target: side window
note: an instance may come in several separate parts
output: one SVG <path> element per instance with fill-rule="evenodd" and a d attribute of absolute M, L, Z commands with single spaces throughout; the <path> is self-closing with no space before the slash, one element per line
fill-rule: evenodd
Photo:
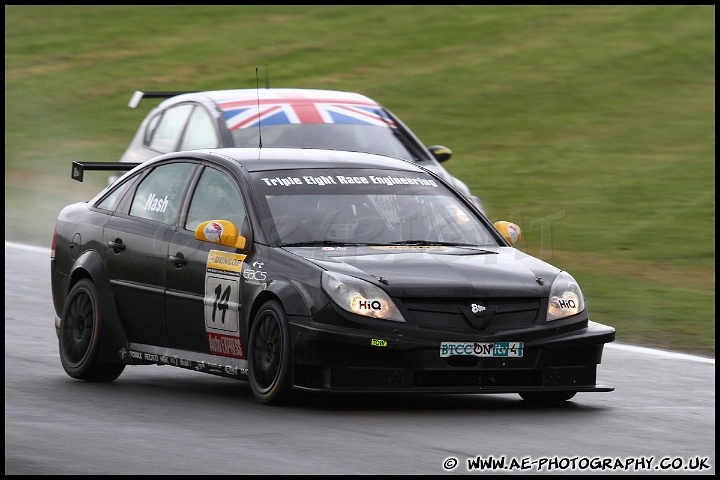
<path fill-rule="evenodd" d="M 193 111 L 188 122 L 179 150 L 190 150 L 206 148 L 216 148 L 220 145 L 213 125 L 213 120 L 204 108 L 197 106 Z"/>
<path fill-rule="evenodd" d="M 138 178 L 137 175 L 126 181 L 121 185 L 117 187 L 107 195 L 99 202 L 95 206 L 99 208 L 112 211 L 116 210 L 120 202 L 125 195 Z"/>
<path fill-rule="evenodd" d="M 212 220 L 231 220 L 237 227 L 239 231 L 242 227 L 246 213 L 241 195 L 234 181 L 227 175 L 217 170 L 208 167 L 204 171 L 197 185 L 190 204 L 185 228 L 192 231 L 202 222 Z"/>
<path fill-rule="evenodd" d="M 155 115 L 149 120 L 146 128 L 144 133 L 143 142 L 144 146 L 148 147 L 152 139 L 154 133 L 157 127 L 159 122 L 163 115 L 163 112 L 162 112 Z"/>
<path fill-rule="evenodd" d="M 171 224 L 175 222 L 182 198 L 182 194 L 192 174 L 195 165 L 190 163 L 173 163 L 157 167 L 145 177 L 138 186 L 133 199 L 129 214 L 133 216 L 154 220 L 167 224 Z"/>
<path fill-rule="evenodd" d="M 190 113 L 193 108 L 193 104 L 183 104 L 178 106 L 170 108 L 164 112 L 153 131 L 152 136 L 149 140 L 148 147 L 161 153 L 168 153 L 176 151 L 176 147 L 179 142 Z"/>

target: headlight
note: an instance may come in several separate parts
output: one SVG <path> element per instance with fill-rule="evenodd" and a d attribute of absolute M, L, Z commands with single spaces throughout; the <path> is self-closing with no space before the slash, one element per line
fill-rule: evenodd
<path fill-rule="evenodd" d="M 323 289 L 337 305 L 349 312 L 374 318 L 402 322 L 406 321 L 385 291 L 366 281 L 346 275 L 333 272 L 323 271 L 322 276 L 322 285 Z"/>
<path fill-rule="evenodd" d="M 561 272 L 554 280 L 550 291 L 547 315 L 547 321 L 551 321 L 571 316 L 579 313 L 585 310 L 585 305 L 583 296 L 579 286 L 572 276 L 566 272 Z"/>

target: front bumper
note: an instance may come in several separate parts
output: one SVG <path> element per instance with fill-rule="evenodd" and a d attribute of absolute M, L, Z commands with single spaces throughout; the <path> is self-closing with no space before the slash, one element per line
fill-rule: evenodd
<path fill-rule="evenodd" d="M 589 321 L 565 331 L 547 330 L 545 335 L 534 332 L 524 338 L 520 332 L 503 334 L 506 338 L 470 338 L 466 336 L 440 335 L 420 330 L 398 328 L 382 333 L 358 330 L 350 330 L 291 318 L 294 363 L 293 376 L 295 388 L 313 391 L 364 392 L 471 393 L 506 393 L 567 391 L 580 392 L 606 392 L 615 390 L 610 386 L 596 384 L 596 370 L 601 361 L 604 344 L 615 340 L 615 330 L 611 327 Z M 525 343 L 523 357 L 510 357 L 440 356 L 440 342 L 445 341 L 521 341 Z"/>

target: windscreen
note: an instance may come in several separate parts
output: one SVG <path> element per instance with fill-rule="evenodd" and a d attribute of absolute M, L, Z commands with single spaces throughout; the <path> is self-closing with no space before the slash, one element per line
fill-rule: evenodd
<path fill-rule="evenodd" d="M 428 174 L 385 170 L 308 169 L 304 170 L 260 172 L 252 174 L 255 189 L 268 214 L 265 224 L 270 233 L 283 245 L 367 244 L 374 245 L 459 245 L 498 246 L 497 242 L 484 225 L 461 199 Z"/>
<path fill-rule="evenodd" d="M 258 147 L 260 140 L 259 135 L 262 134 L 262 146 L 266 148 L 311 148 L 352 151 L 377 154 L 412 161 L 425 160 L 418 151 L 416 147 L 407 146 L 408 140 L 403 141 L 400 133 L 394 128 L 385 126 L 332 123 L 310 123 L 306 124 L 290 124 L 264 125 L 260 127 L 231 130 L 235 147 Z"/>

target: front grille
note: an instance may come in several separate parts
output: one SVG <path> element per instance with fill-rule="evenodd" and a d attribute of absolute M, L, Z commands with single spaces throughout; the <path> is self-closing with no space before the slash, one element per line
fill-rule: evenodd
<path fill-rule="evenodd" d="M 529 371 L 515 370 L 499 370 L 497 371 L 430 371 L 416 372 L 415 379 L 415 387 L 425 388 L 432 387 L 438 388 L 459 387 L 538 387 L 543 385 L 543 372 L 533 370 Z"/>
<path fill-rule="evenodd" d="M 511 391 L 520 388 L 560 387 L 585 388 L 594 386 L 596 379 L 596 365 L 542 370 L 490 370 L 416 371 L 399 368 L 316 367 L 302 365 L 296 367 L 294 374 L 295 386 L 317 390 L 353 389 L 397 391 L 419 389 L 443 391 L 449 389 L 476 388 L 479 392 L 483 390 L 504 389 Z"/>
<path fill-rule="evenodd" d="M 490 333 L 529 326 L 538 322 L 538 314 L 541 308 L 541 298 L 514 298 L 454 299 L 449 300 L 433 298 L 426 299 L 412 298 L 405 298 L 401 300 L 413 322 L 422 328 L 440 331 L 455 332 L 473 332 L 482 331 Z"/>

